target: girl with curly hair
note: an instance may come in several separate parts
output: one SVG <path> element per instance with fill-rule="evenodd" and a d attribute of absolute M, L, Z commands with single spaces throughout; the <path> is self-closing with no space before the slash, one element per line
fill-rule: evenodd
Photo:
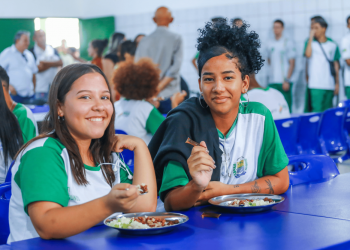
<path fill-rule="evenodd" d="M 119 64 L 119 66 L 115 71 L 113 79 L 117 92 L 121 94 L 122 98 L 114 104 L 116 113 L 115 118 L 115 129 L 122 130 L 128 134 L 141 138 L 148 144 L 160 125 L 165 119 L 161 113 L 151 104 L 145 100 L 152 97 L 156 94 L 159 81 L 159 69 L 155 66 L 150 59 L 143 58 L 136 63 L 128 60 Z"/>
<path fill-rule="evenodd" d="M 259 52 L 260 42 L 258 35 L 253 31 L 247 32 L 248 25 L 244 23 L 238 28 L 235 24 L 232 28 L 224 22 L 218 22 L 214 24 L 209 23 L 202 29 L 197 46 L 199 53 L 198 64 L 199 78 L 198 82 L 201 93 L 201 98 L 191 98 L 170 112 L 150 142 L 149 147 L 155 168 L 159 194 L 165 205 L 166 211 L 187 209 L 193 206 L 204 204 L 211 198 L 223 195 L 242 193 L 256 193 L 279 194 L 283 193 L 289 188 L 289 179 L 287 167 L 289 159 L 286 155 L 270 112 L 263 104 L 251 102 L 240 102 L 240 97 L 248 91 L 250 79 L 249 75 L 258 72 L 263 65 L 263 60 Z M 188 137 L 201 144 L 193 147 L 184 143 Z"/>

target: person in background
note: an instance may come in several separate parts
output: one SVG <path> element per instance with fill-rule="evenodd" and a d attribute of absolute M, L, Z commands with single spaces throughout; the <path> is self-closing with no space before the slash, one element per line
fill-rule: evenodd
<path fill-rule="evenodd" d="M 9 84 L 10 80 L 8 75 L 4 69 L 0 65 L 0 73 L 1 83 L 4 95 L 5 100 L 8 107 L 13 113 L 16 117 L 18 121 L 20 128 L 22 132 L 23 142 L 25 143 L 32 139 L 36 136 L 38 135 L 38 130 L 37 123 L 32 112 L 29 108 L 24 105 L 20 103 L 16 103 L 11 97 L 9 93 Z"/>
<path fill-rule="evenodd" d="M 284 27 L 283 21 L 278 19 L 274 21 L 273 27 L 273 31 L 275 36 L 274 39 L 268 41 L 267 50 L 267 55 L 269 67 L 269 86 L 281 92 L 288 104 L 289 110 L 291 113 L 292 109 L 292 88 L 293 84 L 290 79 L 293 73 L 295 66 L 295 58 L 296 56 L 294 42 L 289 38 L 283 35 Z"/>
<path fill-rule="evenodd" d="M 28 49 L 29 44 L 30 40 L 30 33 L 26 31 L 20 31 L 15 34 L 14 44 L 10 47 L 5 49 L 0 55 L 0 64 L 7 72 L 11 80 L 9 87 L 9 90 L 14 101 L 25 104 L 35 104 L 34 98 L 35 80 L 35 74 L 39 71 L 37 66 L 33 55 Z"/>
<path fill-rule="evenodd" d="M 233 19 L 232 20 L 232 25 L 234 25 L 238 27 L 241 27 L 243 24 L 243 20 L 241 18 L 237 17 Z"/>
<path fill-rule="evenodd" d="M 137 43 L 133 41 L 129 40 L 125 40 L 127 41 L 123 41 L 120 45 L 120 54 L 119 59 L 120 57 L 120 62 L 126 61 L 127 62 L 133 62 L 134 60 L 135 54 L 137 47 Z"/>
<path fill-rule="evenodd" d="M 49 89 L 52 82 L 58 70 L 58 67 L 61 67 L 63 64 L 56 49 L 52 48 L 52 46 L 46 44 L 46 33 L 42 30 L 37 30 L 34 34 L 33 40 L 36 42 L 33 48 L 29 49 L 33 54 L 39 71 L 36 74 L 35 98 L 43 100 L 47 103 Z"/>
<path fill-rule="evenodd" d="M 61 42 L 61 46 L 60 46 L 56 48 L 58 52 L 63 64 L 62 67 L 64 67 L 71 64 L 76 63 L 76 61 L 72 55 L 73 54 L 69 53 L 69 49 L 68 49 L 66 40 L 64 38 Z"/>
<path fill-rule="evenodd" d="M 314 17 L 312 21 L 309 39 L 305 43 L 304 55 L 307 59 L 308 66 L 307 67 L 308 84 L 307 99 L 306 104 L 311 103 L 311 112 L 322 112 L 332 107 L 333 105 L 332 101 L 334 95 L 338 95 L 339 89 L 339 65 L 340 53 L 337 44 L 331 39 L 325 36 L 328 25 L 326 21 L 321 17 Z"/>
<path fill-rule="evenodd" d="M 282 194 L 289 188 L 288 160 L 270 111 L 262 104 L 255 102 L 240 104 L 240 98 L 249 88 L 250 74 L 257 72 L 262 68 L 264 62 L 259 51 L 260 45 L 259 36 L 253 31 L 249 31 L 246 23 L 239 27 L 235 25 L 231 27 L 223 21 L 215 24 L 209 23 L 200 32 L 197 48 L 200 52 L 198 60 L 199 77 L 198 82 L 202 97 L 189 99 L 170 112 L 165 120 L 158 129 L 148 146 L 153 160 L 160 197 L 167 211 L 177 211 L 205 204 L 213 197 L 224 195 L 249 193 Z M 201 144 L 194 147 L 184 142 L 189 138 Z"/>
<path fill-rule="evenodd" d="M 342 40 L 341 45 L 341 54 L 342 58 L 344 61 L 344 67 L 343 65 L 344 71 L 344 79 L 345 93 L 347 98 L 350 99 L 350 16 L 349 16 L 346 21 L 347 21 L 347 27 L 349 30 L 348 32 Z"/>
<path fill-rule="evenodd" d="M 144 58 L 135 63 L 130 60 L 120 63 L 114 74 L 113 81 L 117 91 L 121 94 L 122 98 L 114 104 L 116 114 L 115 117 L 115 130 L 122 130 L 128 134 L 141 138 L 148 144 L 154 134 L 165 118 L 163 116 L 155 107 L 146 101 L 146 99 L 153 97 L 156 92 L 159 81 L 159 70 L 155 64 L 148 58 Z"/>
<path fill-rule="evenodd" d="M 151 212 L 156 211 L 157 201 L 156 184 L 153 164 L 146 144 L 140 139 L 132 136 L 120 135 L 115 135 L 114 126 L 115 111 L 110 96 L 110 89 L 107 79 L 99 67 L 91 64 L 73 64 L 67 66 L 59 71 L 54 80 L 50 89 L 49 100 L 50 110 L 44 122 L 43 133 L 23 146 L 15 158 L 15 162 L 13 166 L 11 183 L 12 193 L 9 209 L 9 216 L 10 234 L 7 243 L 39 237 L 46 239 L 61 239 L 81 233 L 96 225 L 112 214 L 118 212 L 128 213 Z M 125 149 L 134 151 L 134 176 L 118 154 Z M 147 185 L 148 193 L 141 196 L 136 185 L 143 183 Z"/>
<path fill-rule="evenodd" d="M 154 63 L 157 64 L 161 71 L 160 76 L 160 81 L 157 90 L 158 96 L 166 99 L 160 102 L 159 111 L 164 114 L 171 110 L 171 101 L 170 97 L 177 92 L 180 92 L 180 70 L 182 62 L 183 52 L 183 45 L 181 36 L 168 30 L 169 24 L 173 22 L 173 18 L 170 11 L 165 7 L 159 7 L 157 10 L 153 19 L 157 26 L 155 31 L 142 39 L 137 48 L 135 58 L 136 62 L 145 57 L 151 58 Z"/>
<path fill-rule="evenodd" d="M 125 36 L 123 33 L 115 32 L 112 36 L 109 45 L 108 51 L 107 53 L 102 60 L 102 63 L 103 71 L 109 81 L 110 84 L 112 84 L 113 72 L 116 67 L 116 66 L 119 61 L 118 50 L 121 43 L 125 40 Z M 116 88 L 112 85 L 111 86 L 112 92 Z M 114 94 L 113 97 L 115 96 Z"/>
<path fill-rule="evenodd" d="M 4 95 L 6 88 L 1 87 L 0 90 L 0 151 L 0 184 L 4 183 L 8 171 L 12 161 L 20 148 L 23 144 L 23 140 L 22 133 L 19 123 L 15 115 L 13 114 L 11 109 L 9 108 Z M 0 81 L 2 84 L 2 79 L 0 76 Z"/>
<path fill-rule="evenodd" d="M 104 40 L 96 39 L 89 43 L 88 52 L 89 56 L 93 58 L 92 59 L 91 64 L 93 64 L 97 66 L 102 70 L 103 70 L 102 59 L 102 54 L 105 48 L 107 47 L 108 43 L 108 39 L 102 39 Z"/>
<path fill-rule="evenodd" d="M 137 47 L 140 42 L 145 36 L 145 34 L 139 34 L 135 37 L 134 41 L 136 44 Z"/>
<path fill-rule="evenodd" d="M 198 71 L 197 61 L 199 56 L 199 52 L 197 51 L 196 55 L 194 57 L 191 62 L 192 62 L 193 65 L 196 69 Z M 218 21 L 222 22 L 224 21 L 225 23 L 226 19 L 222 17 L 215 17 L 211 19 L 211 22 L 213 23 L 220 22 Z M 242 21 L 241 18 L 240 20 Z"/>
<path fill-rule="evenodd" d="M 247 94 L 250 102 L 257 102 L 261 103 L 267 107 L 270 111 L 274 120 L 281 119 L 290 118 L 290 113 L 287 102 L 284 96 L 279 91 L 275 89 L 270 87 L 262 88 L 256 80 L 255 74 L 250 74 L 250 80 L 249 89 Z"/>

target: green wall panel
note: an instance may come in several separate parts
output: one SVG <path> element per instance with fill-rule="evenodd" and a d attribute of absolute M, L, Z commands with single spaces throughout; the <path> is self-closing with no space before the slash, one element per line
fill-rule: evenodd
<path fill-rule="evenodd" d="M 25 30 L 30 32 L 31 34 L 31 43 L 29 47 L 33 46 L 34 44 L 32 37 L 34 33 L 35 29 L 34 24 L 34 19 L 1 19 L 0 17 L 0 32 L 1 36 L 0 43 L 0 52 L 1 52 L 6 48 L 10 46 L 14 43 L 14 37 L 17 31 L 21 30 Z"/>
<path fill-rule="evenodd" d="M 106 17 L 89 19 L 81 19 L 79 20 L 80 32 L 80 53 L 81 57 L 87 60 L 91 60 L 91 59 L 88 55 L 87 51 L 89 42 L 95 39 L 105 39 L 105 38 L 109 39 L 111 35 L 115 32 L 115 25 L 114 18 L 115 17 L 111 16 L 110 17 Z"/>

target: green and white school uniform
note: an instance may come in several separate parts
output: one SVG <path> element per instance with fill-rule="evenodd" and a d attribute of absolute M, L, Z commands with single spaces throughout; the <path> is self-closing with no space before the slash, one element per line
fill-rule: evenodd
<path fill-rule="evenodd" d="M 279 40 L 273 39 L 268 42 L 267 50 L 268 58 L 270 59 L 269 72 L 269 86 L 276 89 L 282 93 L 288 104 L 290 112 L 292 105 L 292 84 L 290 81 L 290 87 L 289 91 L 284 91 L 282 87 L 283 82 L 287 79 L 288 75 L 288 71 L 290 66 L 289 60 L 296 58 L 296 52 L 294 42 L 290 39 L 286 37 L 282 36 Z"/>
<path fill-rule="evenodd" d="M 0 184 L 4 183 L 6 178 L 6 173 L 7 175 L 6 170 L 7 170 L 9 166 L 6 166 L 5 163 L 4 158 L 3 149 L 1 141 L 0 142 Z M 12 159 L 8 159 L 9 164 L 11 164 Z"/>
<path fill-rule="evenodd" d="M 144 140 L 147 145 L 150 141 L 160 125 L 164 121 L 164 117 L 153 105 L 146 101 L 138 100 L 131 100 L 123 98 L 114 104 L 115 108 L 115 129 L 122 130 L 129 135 L 135 136 L 140 138 Z"/>
<path fill-rule="evenodd" d="M 288 158 L 285 152 L 273 119 L 270 111 L 264 105 L 251 101 L 247 107 L 240 105 L 238 114 L 236 120 L 225 137 L 218 129 L 219 146 L 223 153 L 222 159 L 220 182 L 227 184 L 240 184 L 250 182 L 267 175 L 273 175 L 284 169 L 288 164 Z M 165 168 L 160 191 L 160 196 L 163 201 L 165 192 L 175 187 L 186 185 L 189 181 L 185 171 L 180 163 L 171 160 Z"/>
<path fill-rule="evenodd" d="M 273 88 L 268 87 L 264 89 L 262 88 L 255 88 L 249 91 L 248 92 L 249 96 L 249 100 L 253 102 L 257 102 L 261 103 L 269 109 L 271 113 L 274 120 L 281 119 L 289 118 L 290 116 L 289 107 L 288 109 L 288 104 L 283 95 L 277 90 Z"/>
<path fill-rule="evenodd" d="M 100 167 L 94 167 L 85 165 L 86 178 L 88 182 L 87 186 L 77 184 L 72 173 L 68 152 L 64 146 L 58 139 L 50 138 L 42 138 L 31 143 L 18 157 L 12 169 L 12 196 L 10 202 L 9 214 L 10 234 L 8 239 L 8 243 L 32 238 L 39 237 L 28 214 L 28 205 L 33 202 L 40 201 L 54 202 L 64 207 L 82 204 L 101 197 L 108 194 L 111 189 L 104 177 Z M 132 180 L 128 178 L 130 171 L 126 166 L 121 167 L 121 161 L 115 152 L 112 154 L 114 166 L 113 167 L 116 179 L 113 185 L 120 183 L 132 183 Z"/>
<path fill-rule="evenodd" d="M 38 135 L 38 128 L 34 116 L 32 112 L 29 108 L 24 105 L 20 103 L 17 103 L 16 107 L 14 108 L 13 113 L 17 118 L 21 129 L 22 131 L 23 138 L 24 144 Z"/>
<path fill-rule="evenodd" d="M 339 49 L 336 43 L 332 39 L 328 38 L 326 42 L 320 44 L 315 40 L 313 40 L 311 45 L 312 49 L 311 57 L 307 59 L 308 61 L 308 87 L 310 91 L 311 102 L 311 106 L 312 112 L 321 112 L 332 107 L 332 101 L 334 94 L 335 84 L 335 80 L 331 73 L 330 66 L 320 46 L 321 45 L 327 56 L 328 60 L 337 61 L 340 59 L 340 54 Z M 307 47 L 308 39 L 305 44 L 304 55 Z"/>
<path fill-rule="evenodd" d="M 342 39 L 341 48 L 341 55 L 343 60 L 344 60 L 344 79 L 345 93 L 348 99 L 350 99 L 350 67 L 345 61 L 346 60 L 350 59 L 350 32 Z"/>

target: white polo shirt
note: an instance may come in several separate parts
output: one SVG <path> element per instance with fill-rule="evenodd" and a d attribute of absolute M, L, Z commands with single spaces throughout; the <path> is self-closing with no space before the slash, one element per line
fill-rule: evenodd
<path fill-rule="evenodd" d="M 279 40 L 273 39 L 268 42 L 267 50 L 268 58 L 270 58 L 269 73 L 269 83 L 274 84 L 278 83 L 282 84 L 288 75 L 289 64 L 289 60 L 295 58 L 296 54 L 295 49 L 294 42 L 290 39 L 286 37 L 282 36 Z"/>
<path fill-rule="evenodd" d="M 342 58 L 344 61 L 348 59 L 350 59 L 350 32 L 342 39 L 341 48 L 341 54 Z M 344 84 L 346 87 L 350 87 L 350 66 L 346 64 L 346 61 L 344 64 Z"/>
<path fill-rule="evenodd" d="M 281 119 L 289 118 L 290 117 L 290 113 L 288 105 L 282 93 L 275 89 L 267 87 L 266 89 L 259 88 L 255 88 L 249 91 L 248 90 L 249 97 L 249 101 L 253 102 L 257 102 L 261 103 L 269 109 L 271 113 L 274 120 Z"/>
<path fill-rule="evenodd" d="M 52 67 L 44 71 L 36 73 L 36 85 L 35 92 L 38 93 L 48 93 L 49 89 L 50 86 L 58 70 L 58 67 Z M 52 62 L 61 60 L 56 50 L 51 47 L 50 45 L 46 45 L 45 51 L 36 44 L 34 45 L 33 51 L 36 57 L 36 65 L 40 65 L 40 61 L 47 61 Z"/>
<path fill-rule="evenodd" d="M 335 86 L 335 82 L 334 78 L 331 74 L 330 66 L 321 48 L 319 43 L 315 40 L 313 40 L 311 45 L 312 49 L 312 53 L 310 58 L 308 58 L 308 76 L 309 78 L 308 83 L 308 87 L 311 89 L 334 90 Z M 336 43 L 331 39 L 327 37 L 327 41 L 321 44 L 327 56 L 328 60 L 334 61 L 338 61 L 340 58 L 340 54 L 339 49 Z M 304 55 L 307 45 L 308 39 L 305 44 Z"/>
<path fill-rule="evenodd" d="M 14 87 L 18 95 L 25 97 L 33 96 L 34 92 L 33 79 L 33 74 L 37 73 L 38 71 L 33 54 L 28 50 L 24 50 L 23 54 L 18 51 L 14 45 L 5 49 L 0 55 L 0 64 L 6 71 L 9 76 L 10 80 L 10 84 Z"/>

